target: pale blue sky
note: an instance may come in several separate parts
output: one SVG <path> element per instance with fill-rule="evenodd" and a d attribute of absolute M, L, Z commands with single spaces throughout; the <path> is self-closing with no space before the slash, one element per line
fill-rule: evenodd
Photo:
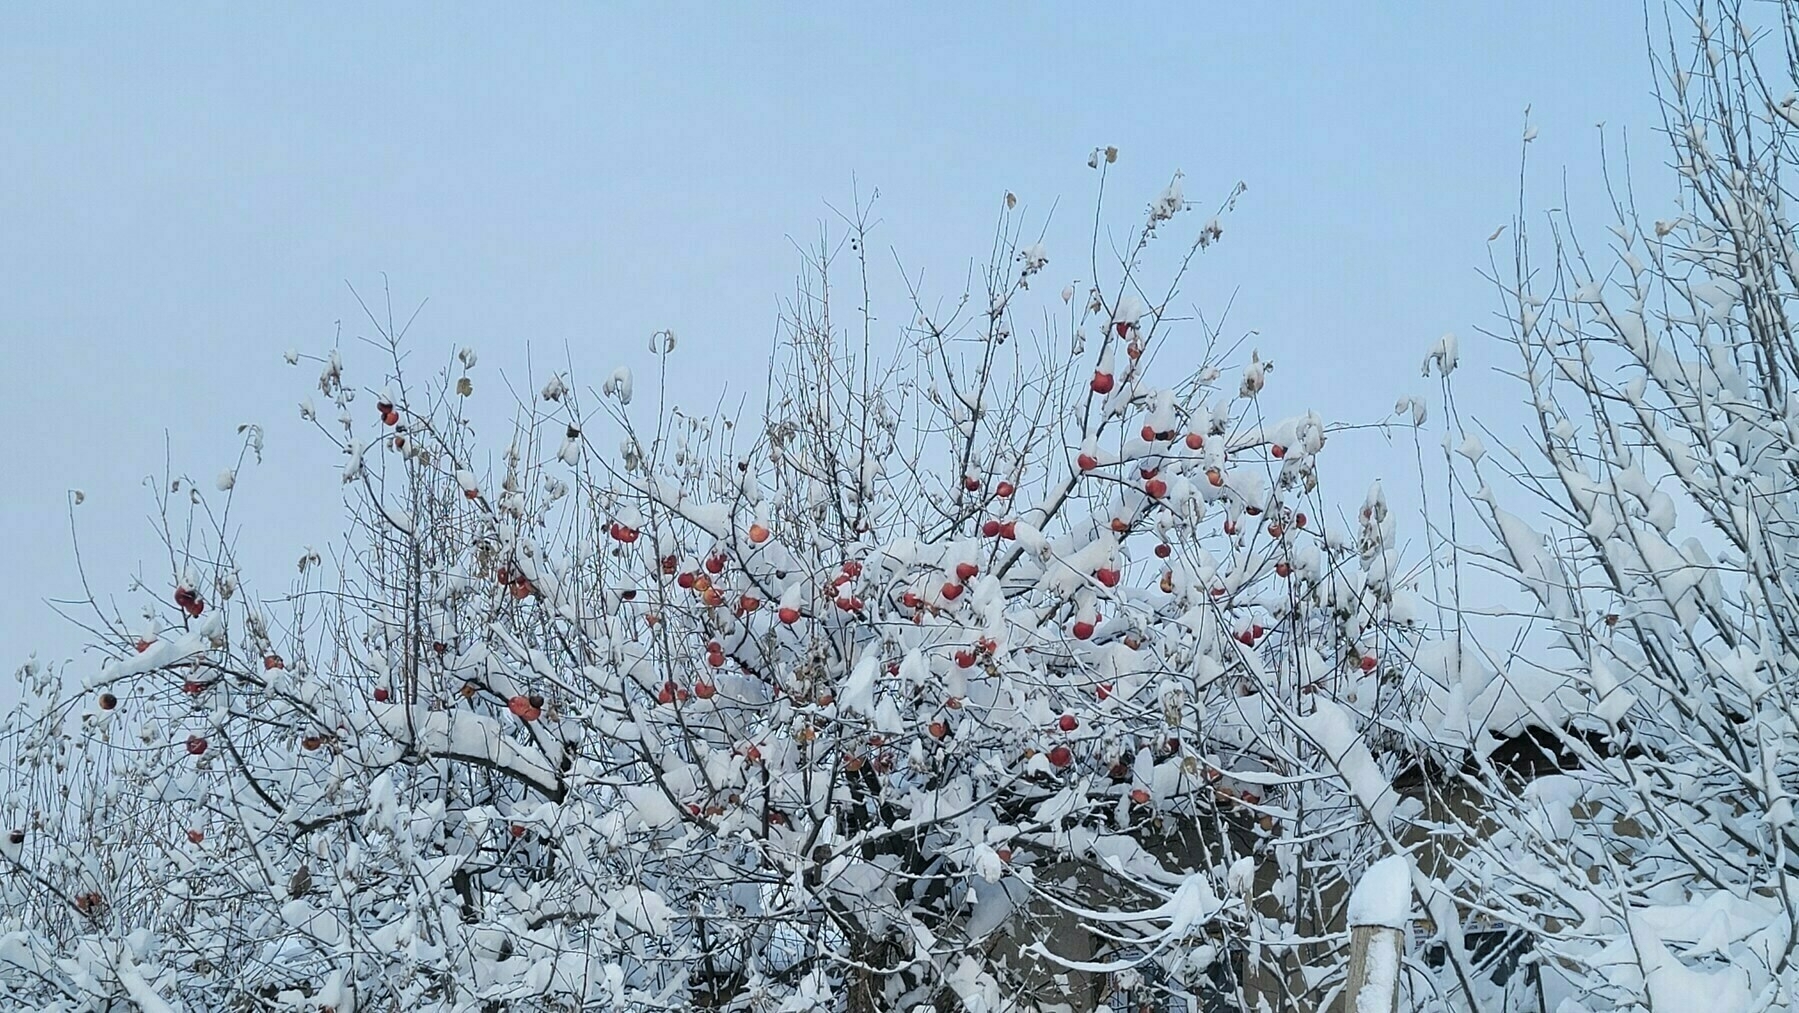
<path fill-rule="evenodd" d="M 1471 334 L 1497 304 L 1478 271 L 1488 235 L 1514 213 L 1523 106 L 1535 103 L 1533 208 L 1558 203 L 1564 165 L 1574 208 L 1603 226 L 1595 122 L 1630 130 L 1640 177 L 1662 184 L 1641 10 L 1633 5 L 1548 2 L 1488 5 L 1358 4 L 1083 6 L 905 5 L 862 10 L 743 4 L 709 6 L 311 5 L 8 5 L 0 10 L 0 344 L 0 430 L 13 435 L 0 567 L 0 660 L 8 669 L 34 646 L 67 654 L 80 638 L 51 624 L 40 599 L 76 588 L 62 513 L 66 489 L 81 487 L 90 576 L 115 591 L 140 558 L 159 577 L 141 476 L 160 469 L 166 429 L 177 468 L 208 480 L 235 455 L 237 423 L 265 423 L 272 464 L 244 476 L 245 558 L 268 569 L 263 591 L 284 588 L 300 546 L 337 532 L 335 461 L 292 410 L 313 379 L 279 364 L 284 348 L 325 348 L 337 320 L 362 333 L 345 281 L 376 291 L 385 270 L 405 303 L 432 299 L 415 333 L 436 362 L 458 343 L 480 347 L 485 371 L 520 365 L 527 339 L 544 357 L 569 342 L 589 379 L 622 360 L 644 365 L 644 337 L 664 326 L 682 333 L 681 381 L 689 403 L 709 403 L 736 365 L 759 366 L 796 264 L 789 237 L 814 235 L 828 202 L 848 205 L 853 178 L 882 191 L 880 240 L 948 297 L 970 258 L 984 258 L 1000 196 L 1009 189 L 1075 237 L 1092 208 L 1091 148 L 1117 144 L 1111 223 L 1126 229 L 1175 169 L 1187 173 L 1187 195 L 1208 204 L 1241 178 L 1250 190 L 1187 295 L 1215 309 L 1235 290 L 1232 322 L 1278 363 L 1282 403 L 1340 419 L 1378 419 L 1401 393 L 1426 392 L 1417 363 L 1442 331 L 1457 330 L 1474 371 L 1505 360 Z M 1084 277 L 1084 250 L 1050 247 L 1052 280 Z M 1367 471 L 1400 469 L 1369 441 Z"/>

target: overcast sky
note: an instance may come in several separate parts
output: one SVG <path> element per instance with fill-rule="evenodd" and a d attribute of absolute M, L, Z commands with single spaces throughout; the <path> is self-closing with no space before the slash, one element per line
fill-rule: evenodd
<path fill-rule="evenodd" d="M 1176 169 L 1189 197 L 1209 205 L 1241 179 L 1250 189 L 1185 295 L 1214 311 L 1234 295 L 1231 326 L 1276 363 L 1281 404 L 1347 420 L 1379 419 L 1401 394 L 1428 393 L 1417 364 L 1443 331 L 1460 332 L 1473 385 L 1500 407 L 1519 392 L 1483 376 L 1505 352 L 1474 337 L 1497 303 L 1481 277 L 1488 235 L 1515 213 L 1524 106 L 1533 104 L 1531 209 L 1569 203 L 1597 228 L 1609 220 L 1598 178 L 1599 121 L 1630 135 L 1641 178 L 1661 163 L 1640 10 L 1629 4 L 1284 4 L 1080 6 L 890 5 L 880 13 L 783 5 L 513 7 L 509 5 L 121 5 L 0 6 L 0 430 L 11 437 L 0 568 L 0 659 L 8 670 L 32 650 L 65 657 L 82 643 L 42 602 L 78 590 L 64 503 L 78 487 L 85 562 L 98 591 L 120 592 L 136 568 L 164 580 L 142 478 L 162 471 L 165 439 L 176 470 L 208 480 L 235 459 L 240 422 L 267 426 L 269 460 L 240 486 L 241 550 L 267 593 L 283 590 L 303 544 L 326 544 L 338 529 L 336 459 L 293 410 L 317 375 L 284 367 L 280 354 L 368 332 L 345 283 L 378 293 L 385 271 L 405 309 L 428 297 L 414 346 L 435 363 L 461 343 L 479 347 L 488 377 L 570 351 L 591 379 L 622 361 L 646 367 L 645 338 L 660 327 L 680 332 L 679 390 L 697 405 L 759 368 L 797 265 L 792 240 L 810 238 L 856 186 L 880 189 L 878 240 L 949 298 L 971 260 L 984 259 L 1001 194 L 1017 192 L 1026 211 L 1084 245 L 1095 179 L 1085 160 L 1095 145 L 1119 146 L 1108 222 L 1126 230 Z M 1358 447 L 1370 476 L 1411 466 L 1372 438 Z M 1084 250 L 1050 247 L 1055 282 L 1084 276 Z"/>

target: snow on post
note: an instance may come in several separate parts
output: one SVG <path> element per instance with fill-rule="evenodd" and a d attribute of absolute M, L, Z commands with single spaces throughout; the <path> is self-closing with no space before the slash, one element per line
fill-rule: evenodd
<path fill-rule="evenodd" d="M 1347 911 L 1352 940 L 1345 1008 L 1349 1013 L 1395 1013 L 1398 1000 L 1398 976 L 1403 935 L 1411 916 L 1412 890 L 1412 868 L 1409 856 L 1395 855 L 1377 861 L 1362 875 L 1351 894 Z"/>

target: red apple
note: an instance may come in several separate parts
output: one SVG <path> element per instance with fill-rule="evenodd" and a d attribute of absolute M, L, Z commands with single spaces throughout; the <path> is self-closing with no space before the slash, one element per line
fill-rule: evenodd
<path fill-rule="evenodd" d="M 1292 566 L 1287 562 L 1283 561 L 1276 564 L 1275 571 L 1279 577 L 1286 578 L 1290 576 L 1292 571 Z"/>
<path fill-rule="evenodd" d="M 1146 424 L 1142 428 L 1140 432 L 1141 439 L 1146 442 L 1155 442 L 1158 434 L 1152 425 Z"/>
<path fill-rule="evenodd" d="M 1058 720 L 1058 726 L 1062 732 L 1071 732 L 1077 729 L 1079 723 L 1077 717 L 1072 714 L 1062 714 Z"/>
<path fill-rule="evenodd" d="M 693 691 L 694 695 L 702 700 L 708 700 L 713 698 L 716 692 L 716 688 L 714 684 L 710 682 L 703 681 L 696 683 Z"/>
<path fill-rule="evenodd" d="M 204 754 L 208 745 L 207 740 L 203 737 L 196 735 L 190 735 L 186 741 L 186 750 L 190 755 L 197 756 Z"/>
<path fill-rule="evenodd" d="M 1153 499 L 1159 499 L 1166 495 L 1168 489 L 1166 481 L 1159 478 L 1149 478 L 1144 487 L 1147 495 Z"/>
<path fill-rule="evenodd" d="M 1135 788 L 1131 792 L 1129 797 L 1134 804 L 1140 805 L 1147 804 L 1150 799 L 1150 793 L 1146 790 L 1142 788 Z"/>
<path fill-rule="evenodd" d="M 989 519 L 983 525 L 981 530 L 984 537 L 994 538 L 999 536 L 1002 529 L 1002 523 L 996 519 Z"/>
<path fill-rule="evenodd" d="M 964 489 L 970 492 L 978 491 L 981 487 L 979 479 L 972 475 L 966 475 L 963 480 Z"/>
<path fill-rule="evenodd" d="M 791 625 L 799 620 L 800 616 L 800 612 L 797 608 L 789 607 L 782 607 L 778 613 L 778 618 L 782 623 Z"/>
<path fill-rule="evenodd" d="M 1072 627 L 1072 633 L 1078 639 L 1084 640 L 1090 638 L 1093 634 L 1095 630 L 1095 624 L 1085 620 L 1079 620 L 1074 623 Z"/>
<path fill-rule="evenodd" d="M 943 597 L 947 600 L 953 601 L 961 595 L 963 591 L 963 585 L 953 582 L 947 582 L 940 588 Z"/>
<path fill-rule="evenodd" d="M 1159 558 L 1165 559 L 1170 557 L 1172 553 L 1172 547 L 1168 544 L 1163 542 L 1157 544 L 1154 549 L 1154 554 Z"/>
<path fill-rule="evenodd" d="M 714 575 L 721 573 L 726 561 L 724 556 L 720 554 L 712 554 L 705 562 L 704 566 L 707 571 Z"/>
<path fill-rule="evenodd" d="M 102 710 L 110 711 L 116 708 L 118 700 L 114 694 L 107 692 L 100 695 L 98 703 Z"/>
<path fill-rule="evenodd" d="M 1077 465 L 1081 471 L 1089 471 L 1099 467 L 1099 462 L 1093 455 L 1082 453 L 1077 458 Z"/>
<path fill-rule="evenodd" d="M 1185 438 L 1185 445 L 1191 450 L 1198 450 L 1202 448 L 1204 443 L 1204 438 L 1199 432 L 1189 432 Z"/>
<path fill-rule="evenodd" d="M 995 495 L 1001 498 L 1009 498 L 1015 494 L 1015 486 L 1009 481 L 1000 481 L 995 488 Z"/>
<path fill-rule="evenodd" d="M 961 650 L 954 653 L 954 660 L 957 666 L 961 668 L 970 668 L 975 664 L 976 660 L 975 654 L 971 651 Z"/>
<path fill-rule="evenodd" d="M 1049 751 L 1048 758 L 1051 764 L 1058 768 L 1067 768 L 1073 761 L 1073 753 L 1066 745 L 1058 745 Z"/>
<path fill-rule="evenodd" d="M 1377 658 L 1372 654 L 1362 656 L 1360 663 L 1361 670 L 1365 672 L 1371 672 L 1377 667 Z"/>
<path fill-rule="evenodd" d="M 958 564 L 955 571 L 958 578 L 964 581 L 971 579 L 978 574 L 979 570 L 978 565 L 971 562 L 963 562 Z"/>
<path fill-rule="evenodd" d="M 1273 457 L 1277 459 L 1284 458 L 1286 451 L 1285 445 L 1277 444 L 1273 444 L 1270 448 L 1270 452 Z"/>
<path fill-rule="evenodd" d="M 760 544 L 766 541 L 770 534 L 769 530 L 764 526 L 758 523 L 753 523 L 748 530 L 748 538 L 752 544 Z"/>
<path fill-rule="evenodd" d="M 204 834 L 201 830 L 195 829 L 190 829 L 185 833 L 190 842 L 196 845 L 201 844 L 204 838 Z"/>
<path fill-rule="evenodd" d="M 1090 388 L 1094 393 L 1102 395 L 1109 394 L 1114 388 L 1114 378 L 1112 373 L 1096 371 L 1090 383 Z"/>
<path fill-rule="evenodd" d="M 1102 567 L 1095 574 L 1097 580 L 1106 587 L 1115 587 L 1120 582 L 1121 576 L 1120 571 L 1114 568 Z"/>
<path fill-rule="evenodd" d="M 1223 484 L 1223 477 L 1221 471 L 1216 468 L 1211 468 L 1206 470 L 1206 476 L 1209 483 L 1215 487 L 1221 487 Z"/>

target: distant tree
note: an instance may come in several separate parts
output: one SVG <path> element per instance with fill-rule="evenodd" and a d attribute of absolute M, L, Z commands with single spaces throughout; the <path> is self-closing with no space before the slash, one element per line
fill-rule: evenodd
<path fill-rule="evenodd" d="M 472 350 L 420 380 L 396 326 L 374 318 L 383 374 L 359 387 L 341 349 L 319 357 L 318 403 L 302 410 L 342 452 L 349 525 L 330 562 L 309 553 L 290 592 L 258 599 L 236 561 L 229 475 L 216 496 L 183 478 L 161 484 L 168 572 L 133 585 L 135 615 L 89 602 L 106 665 L 24 667 L 25 704 L 5 725 L 10 757 L 0 872 L 0 997 L 26 1008 L 533 1010 L 1090 1009 L 1118 990 L 1152 1006 L 1177 989 L 1232 1006 L 1308 1011 L 1343 982 L 1342 904 L 1359 868 L 1391 847 L 1392 788 L 1418 604 L 1395 560 L 1395 523 L 1377 486 L 1347 523 L 1321 497 L 1315 465 L 1330 432 L 1316 414 L 1263 415 L 1272 367 L 1173 307 L 1187 265 L 1222 236 L 1217 218 L 1203 220 L 1152 291 L 1142 261 L 1189 209 L 1177 176 L 1108 269 L 1093 254 L 1089 281 L 1045 294 L 1046 246 L 1026 241 L 1010 194 L 979 289 L 939 312 L 914 290 L 905 328 L 883 339 L 868 304 L 868 217 L 859 207 L 842 242 L 815 250 L 782 321 L 761 417 L 692 414 L 621 366 L 592 390 L 559 371 L 524 403 L 491 471 L 464 411 L 486 390 Z M 674 334 L 656 334 L 649 353 L 661 364 L 678 352 Z"/>

